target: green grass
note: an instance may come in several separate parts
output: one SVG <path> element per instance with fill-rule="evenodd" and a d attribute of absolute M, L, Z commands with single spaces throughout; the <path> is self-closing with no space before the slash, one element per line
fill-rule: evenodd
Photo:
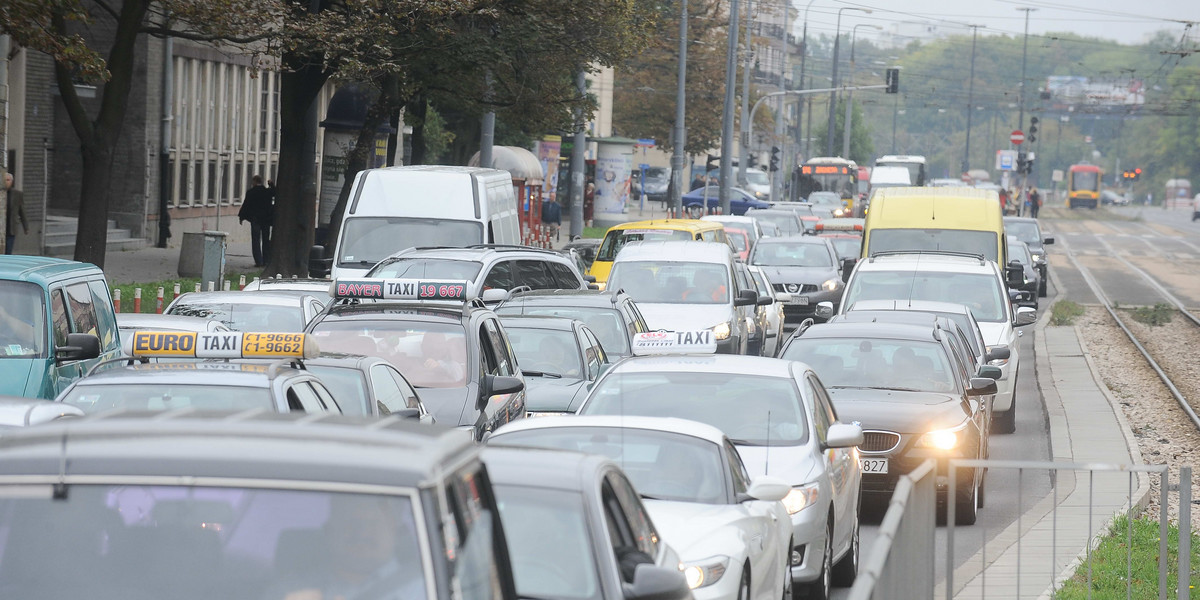
<path fill-rule="evenodd" d="M 1161 326 L 1170 323 L 1175 310 L 1171 305 L 1164 303 L 1158 303 L 1151 307 L 1138 307 L 1129 312 L 1132 318 L 1142 323 L 1152 326 Z"/>
<path fill-rule="evenodd" d="M 164 289 L 164 309 L 170 302 L 173 296 L 173 288 L 176 283 L 180 284 L 180 293 L 194 291 L 196 284 L 200 282 L 200 278 L 179 278 L 160 281 L 142 282 L 115 285 L 110 282 L 110 288 L 115 292 L 120 290 L 121 306 L 119 312 L 128 313 L 134 312 L 134 305 L 135 289 L 142 288 L 141 313 L 155 313 L 157 305 L 156 301 L 157 291 L 160 286 Z M 240 272 L 232 274 L 227 274 L 226 279 L 231 281 L 231 289 L 238 289 Z M 252 280 L 254 275 L 247 274 L 247 282 Z"/>
<path fill-rule="evenodd" d="M 1053 305 L 1051 313 L 1050 324 L 1057 326 L 1066 326 L 1073 325 L 1076 318 L 1085 314 L 1085 308 L 1081 305 L 1075 302 L 1068 300 L 1060 300 Z"/>
<path fill-rule="evenodd" d="M 602 239 L 608 229 L 601 227 L 584 227 L 582 234 L 582 238 L 598 239 Z"/>
<path fill-rule="evenodd" d="M 1126 598 L 1127 562 L 1126 556 L 1128 517 L 1123 515 L 1115 519 L 1111 528 L 1091 556 L 1091 598 L 1098 600 Z M 1157 519 L 1144 516 L 1133 519 L 1132 551 L 1132 599 L 1158 598 L 1159 527 Z M 1055 595 L 1057 600 L 1072 600 L 1089 598 L 1087 581 L 1088 568 L 1086 560 Z M 1179 529 L 1171 524 L 1168 539 L 1169 564 L 1168 581 L 1169 596 L 1174 598 L 1177 579 Z M 1192 534 L 1191 550 L 1192 597 L 1200 597 L 1195 591 L 1196 579 L 1200 572 L 1200 536 Z"/>

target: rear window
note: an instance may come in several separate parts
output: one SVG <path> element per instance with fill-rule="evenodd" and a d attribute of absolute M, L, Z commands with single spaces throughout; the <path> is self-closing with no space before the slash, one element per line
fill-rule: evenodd
<path fill-rule="evenodd" d="M 482 267 L 481 263 L 473 261 L 413 257 L 415 258 L 403 258 L 378 265 L 368 275 L 372 277 L 389 278 L 408 278 L 462 280 L 473 281 L 479 273 Z"/>
<path fill-rule="evenodd" d="M 863 271 L 859 270 L 850 281 L 843 300 L 843 306 L 853 306 L 855 302 L 867 300 L 920 300 L 944 302 L 949 298 L 968 307 L 977 321 L 992 322 L 1004 322 L 1007 318 L 1005 306 L 1006 299 L 1001 281 L 995 275 L 947 272 L 915 271 Z"/>
<path fill-rule="evenodd" d="M 869 232 L 868 249 L 869 255 L 893 251 L 947 251 L 982 255 L 988 260 L 997 261 L 998 246 L 996 233 L 991 231 L 982 231 L 943 229 L 874 229 Z"/>
<path fill-rule="evenodd" d="M 662 241 L 681 240 L 685 241 L 694 239 L 692 232 L 680 230 L 650 229 L 627 229 L 609 231 L 606 235 L 596 256 L 596 260 L 605 261 L 612 261 L 623 247 L 629 242 L 638 241 Z"/>

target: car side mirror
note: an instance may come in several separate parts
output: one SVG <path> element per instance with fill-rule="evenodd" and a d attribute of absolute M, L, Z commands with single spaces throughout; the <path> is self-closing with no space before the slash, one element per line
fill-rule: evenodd
<path fill-rule="evenodd" d="M 326 258 L 326 250 L 325 246 L 319 245 L 315 245 L 310 248 L 309 257 L 309 277 L 318 279 L 328 277 L 330 273 L 332 265 L 332 261 Z"/>
<path fill-rule="evenodd" d="M 970 379 L 970 384 L 967 390 L 967 396 L 980 396 L 993 395 L 997 393 L 998 388 L 995 380 L 987 377 L 976 377 Z"/>
<path fill-rule="evenodd" d="M 985 359 L 988 363 L 994 360 L 1009 359 L 1011 355 L 1011 352 L 1009 348 L 997 348 L 987 352 Z"/>
<path fill-rule="evenodd" d="M 501 288 L 493 288 L 482 291 L 481 300 L 485 303 L 501 302 L 510 298 L 511 295 L 509 291 Z"/>
<path fill-rule="evenodd" d="M 1014 303 L 1020 301 L 1024 298 L 1024 294 L 1021 290 L 1013 289 L 1009 289 L 1008 293 L 1010 301 Z"/>
<path fill-rule="evenodd" d="M 1007 284 L 1011 287 L 1018 287 L 1024 284 L 1024 269 L 1019 264 L 1014 267 L 1011 263 L 1005 268 L 1006 280 Z"/>
<path fill-rule="evenodd" d="M 779 292 L 774 295 L 775 301 L 782 303 L 788 303 L 792 298 L 792 294 L 783 292 Z"/>
<path fill-rule="evenodd" d="M 846 258 L 841 261 L 841 277 L 843 282 L 847 283 L 857 263 L 858 259 L 856 258 Z"/>
<path fill-rule="evenodd" d="M 835 423 L 831 425 L 827 431 L 825 445 L 826 448 L 842 448 L 858 446 L 864 443 L 864 435 L 861 426 L 854 424 Z"/>
<path fill-rule="evenodd" d="M 1048 237 L 1043 239 L 1043 244 L 1046 245 L 1053 245 L 1055 242 L 1055 238 L 1051 237 Z"/>
<path fill-rule="evenodd" d="M 515 377 L 507 376 L 486 375 L 481 382 L 479 397 L 477 403 L 477 409 L 482 411 L 493 396 L 500 395 L 517 393 L 525 389 L 525 383 L 520 379 Z"/>
<path fill-rule="evenodd" d="M 816 317 L 828 320 L 833 317 L 834 311 L 832 302 L 826 301 L 818 303 L 814 309 L 814 313 Z"/>
<path fill-rule="evenodd" d="M 691 597 L 691 592 L 683 572 L 677 568 L 655 566 L 652 560 L 636 565 L 632 584 L 622 584 L 623 597 L 627 600 L 684 600 Z"/>
<path fill-rule="evenodd" d="M 1026 326 L 1035 322 L 1037 318 L 1037 314 L 1035 309 L 1030 307 L 1021 307 L 1018 308 L 1014 317 L 1014 326 Z"/>
<path fill-rule="evenodd" d="M 592 275 L 588 275 L 586 273 L 583 277 L 584 281 L 588 283 L 596 283 L 597 281 L 596 277 Z"/>
<path fill-rule="evenodd" d="M 55 349 L 55 359 L 59 362 L 67 362 L 93 359 L 99 357 L 101 348 L 98 336 L 85 333 L 68 333 L 66 344 Z"/>
<path fill-rule="evenodd" d="M 768 294 L 760 294 L 757 299 L 756 305 L 761 306 L 769 306 L 775 303 L 775 299 L 772 295 Z"/>
<path fill-rule="evenodd" d="M 757 304 L 758 296 L 757 292 L 753 290 L 740 290 L 734 301 L 734 306 L 748 306 Z"/>
<path fill-rule="evenodd" d="M 999 367 L 991 365 L 985 365 L 979 368 L 978 375 L 981 378 L 986 378 L 994 380 L 999 380 L 1002 376 L 1002 371 Z M 1005 352 L 1007 352 L 1006 348 Z"/>
<path fill-rule="evenodd" d="M 387 416 L 392 417 L 396 417 L 411 420 L 419 420 L 420 417 L 420 413 L 419 409 L 411 408 L 406 408 L 393 411 Z"/>
<path fill-rule="evenodd" d="M 774 477 L 765 475 L 757 477 L 752 480 L 743 500 L 758 500 L 771 502 L 783 500 L 791 491 L 791 487 L 784 480 Z"/>

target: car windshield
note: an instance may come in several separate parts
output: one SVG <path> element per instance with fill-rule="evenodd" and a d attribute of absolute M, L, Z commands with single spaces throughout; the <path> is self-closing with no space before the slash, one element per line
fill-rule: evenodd
<path fill-rule="evenodd" d="M 171 307 L 169 314 L 196 317 L 218 321 L 234 331 L 286 333 L 303 331 L 305 324 L 300 300 L 298 296 L 295 304 L 288 306 L 246 303 L 189 302 L 185 300 Z"/>
<path fill-rule="evenodd" d="M 11 492 L 0 486 L 0 592 L 6 598 L 87 598 L 95 600 L 124 600 L 138 598 L 274 600 L 319 590 L 360 590 L 352 597 L 370 600 L 394 597 L 377 591 L 384 587 L 401 598 L 426 598 L 425 566 L 411 501 L 408 497 L 259 488 L 73 484 L 64 497 Z M 364 581 L 375 581 L 375 588 L 360 589 Z"/>
<path fill-rule="evenodd" d="M 770 181 L 766 173 L 762 172 L 748 171 L 746 173 L 746 178 L 749 183 L 755 185 L 770 186 Z"/>
<path fill-rule="evenodd" d="M 925 392 L 952 393 L 958 389 L 943 347 L 937 343 L 905 340 L 855 338 L 800 338 L 793 339 L 779 358 L 803 362 L 811 366 L 825 385 L 831 389 L 850 387 L 874 387 Z M 890 400 L 894 397 L 879 396 Z M 897 397 L 902 401 L 907 398 Z"/>
<path fill-rule="evenodd" d="M 856 258 L 860 257 L 862 237 L 835 237 L 830 239 L 838 255 L 839 259 L 850 258 Z"/>
<path fill-rule="evenodd" d="M 609 288 L 623 290 L 633 298 L 635 302 L 681 304 L 721 304 L 729 302 L 730 273 L 726 265 L 714 263 L 632 261 L 614 263 L 608 283 Z"/>
<path fill-rule="evenodd" d="M 0 285 L 0 358 L 41 358 L 46 356 L 46 329 L 44 292 L 40 286 L 31 283 L 11 281 L 2 281 Z M 70 324 L 64 321 L 60 324 L 56 322 L 56 328 L 63 332 L 68 331 Z M 96 334 L 95 325 L 93 316 L 92 330 L 83 332 Z M 66 320 L 66 311 L 55 311 L 63 316 Z M 88 289 L 86 285 L 80 287 L 84 290 Z M 92 302 L 92 298 L 87 298 L 88 303 Z M 81 315 L 88 314 L 81 310 Z M 63 297 L 71 297 L 68 293 Z M 60 343 L 66 343 L 64 338 Z"/>
<path fill-rule="evenodd" d="M 162 381 L 142 383 L 82 384 L 74 386 L 60 401 L 73 405 L 90 414 L 118 409 L 137 411 L 161 411 L 186 408 L 204 411 L 238 411 L 258 408 L 276 410 L 269 388 L 204 384 L 180 385 Z"/>
<path fill-rule="evenodd" d="M 665 180 L 669 177 L 669 169 L 662 167 L 650 167 L 645 169 L 646 179 L 652 179 L 650 178 Z"/>
<path fill-rule="evenodd" d="M 523 327 L 506 322 L 504 326 L 516 356 L 519 365 L 532 371 L 573 378 L 581 378 L 583 371 L 583 367 L 573 330 L 565 330 Z"/>
<path fill-rule="evenodd" d="M 345 220 L 342 235 L 341 254 L 338 259 L 339 267 L 370 267 L 394 253 L 408 248 L 438 246 L 464 247 L 485 242 L 481 223 L 460 220 L 395 217 L 356 217 Z"/>
<path fill-rule="evenodd" d="M 514 559 L 512 566 L 518 597 L 530 599 L 590 599 L 602 597 L 594 554 L 582 496 L 577 492 L 502 484 L 494 484 L 495 494 L 510 553 Z"/>
<path fill-rule="evenodd" d="M 767 213 L 755 211 L 748 211 L 746 216 L 751 216 L 757 220 L 764 221 L 772 224 L 779 230 L 779 234 L 785 236 L 799 234 L 802 230 L 797 218 L 794 215 L 782 213 Z"/>
<path fill-rule="evenodd" d="M 764 240 L 755 246 L 750 258 L 751 265 L 768 266 L 821 267 L 833 266 L 833 259 L 824 243 L 817 244 L 799 240 L 784 240 Z"/>
<path fill-rule="evenodd" d="M 726 233 L 728 238 L 737 252 L 746 252 L 748 243 L 745 233 L 740 231 L 733 231 L 727 230 Z"/>
<path fill-rule="evenodd" d="M 583 321 L 599 340 L 606 353 L 613 355 L 627 355 L 629 351 L 628 338 L 628 331 L 619 311 L 615 309 L 566 306 L 545 306 L 516 303 L 506 303 L 498 307 L 495 311 L 499 316 L 514 316 L 518 315 L 558 317 Z"/>
<path fill-rule="evenodd" d="M 823 205 L 840 207 L 844 206 L 838 194 L 831 192 L 813 192 L 807 199 L 808 202 L 815 205 Z"/>
<path fill-rule="evenodd" d="M 596 255 L 595 260 L 606 261 L 613 261 L 621 249 L 630 242 L 639 241 L 652 241 L 689 240 L 695 239 L 693 232 L 681 230 L 651 229 L 627 229 L 625 230 L 615 230 L 607 233 Z"/>
<path fill-rule="evenodd" d="M 479 273 L 482 267 L 481 263 L 473 261 L 444 259 L 418 258 L 402 258 L 379 264 L 367 274 L 372 277 L 392 278 L 440 279 L 473 281 Z"/>
<path fill-rule="evenodd" d="M 1043 242 L 1040 233 L 1037 223 L 1031 222 L 1020 222 L 1006 221 L 1004 224 L 1006 234 L 1017 238 L 1023 242 L 1037 244 Z"/>
<path fill-rule="evenodd" d="M 689 419 L 717 427 L 739 445 L 798 445 L 807 442 L 808 428 L 797 389 L 791 378 L 708 372 L 698 370 L 683 372 L 645 372 L 611 373 L 600 381 L 582 408 L 579 414 L 672 417 L 684 415 Z"/>
<path fill-rule="evenodd" d="M 367 382 L 363 372 L 356 368 L 326 365 L 315 365 L 310 363 L 306 365 L 306 369 L 316 375 L 321 380 L 336 399 L 343 414 L 361 416 L 370 414 L 368 408 L 368 397 Z"/>
<path fill-rule="evenodd" d="M 467 351 L 465 330 L 461 324 L 439 323 L 404 320 L 356 320 L 326 319 L 315 325 L 310 333 L 323 351 L 377 357 L 388 361 L 400 371 L 414 387 L 453 388 L 465 386 L 467 373 Z"/>
<path fill-rule="evenodd" d="M 724 504 L 727 496 L 719 446 L 705 440 L 672 432 L 620 427 L 564 427 L 523 430 L 491 438 L 500 443 L 579 452 L 607 456 L 619 465 L 643 497 L 653 499 L 712 504 Z"/>
<path fill-rule="evenodd" d="M 928 271 L 885 271 L 859 270 L 852 279 L 845 293 L 843 304 L 850 307 L 856 302 L 866 300 L 910 300 L 945 301 L 949 298 L 970 308 L 977 321 L 990 322 L 1003 322 L 1007 319 L 1001 282 L 995 275 Z"/>
<path fill-rule="evenodd" d="M 996 261 L 998 251 L 996 233 L 992 231 L 943 229 L 880 229 L 876 228 L 869 233 L 869 251 L 872 255 L 883 252 L 896 251 L 942 251 L 959 252 L 982 255 L 988 260 Z"/>
<path fill-rule="evenodd" d="M 1016 260 L 1024 265 L 1028 265 L 1032 263 L 1032 260 L 1026 244 L 1022 243 L 1009 243 L 1009 250 L 1010 260 Z"/>

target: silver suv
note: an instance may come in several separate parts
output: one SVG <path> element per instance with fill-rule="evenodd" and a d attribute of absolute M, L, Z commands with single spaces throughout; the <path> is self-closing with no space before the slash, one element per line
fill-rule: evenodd
<path fill-rule="evenodd" d="M 539 290 L 548 289 L 588 289 L 590 283 L 579 271 L 572 259 L 556 252 L 521 246 L 477 245 L 464 248 L 446 247 L 411 248 L 392 255 L 380 262 L 368 272 L 367 276 L 374 278 L 417 278 L 427 280 L 463 280 L 468 282 L 467 297 L 480 297 L 486 302 L 496 302 L 506 299 L 510 293 L 519 289 Z"/>

